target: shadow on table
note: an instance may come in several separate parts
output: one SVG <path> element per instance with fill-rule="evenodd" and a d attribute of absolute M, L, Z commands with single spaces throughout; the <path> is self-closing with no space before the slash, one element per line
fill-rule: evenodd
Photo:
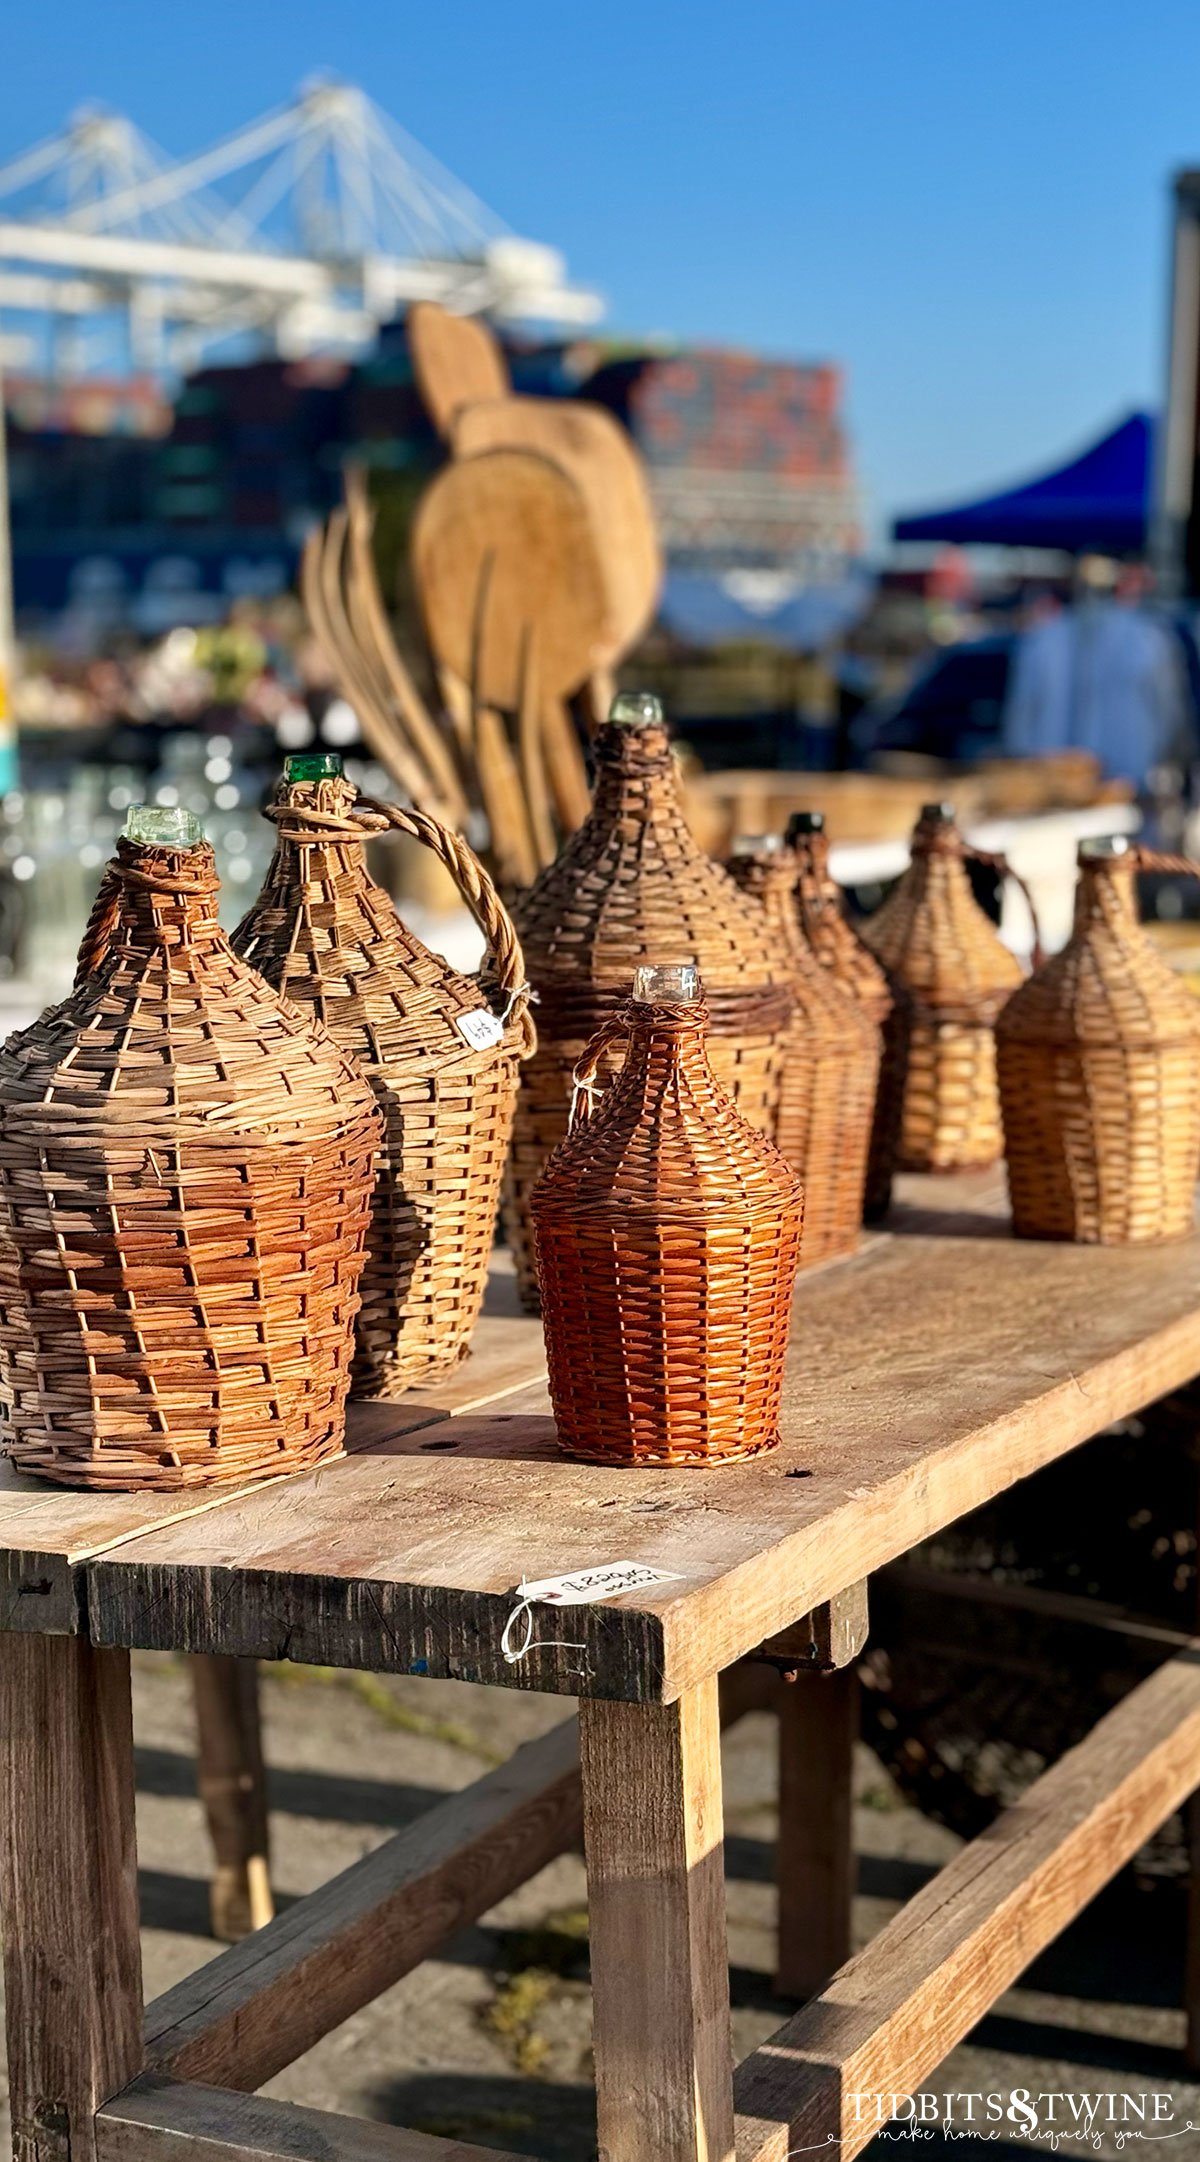
<path fill-rule="evenodd" d="M 390 2123 L 446 2139 L 458 2139 L 478 2147 L 536 2156 L 543 2162 L 592 2162 L 596 2152 L 595 2096 L 590 2086 L 557 2084 L 534 2079 L 472 2074 L 423 2072 L 403 2076 L 378 2089 L 372 2099 L 375 2113 Z"/>

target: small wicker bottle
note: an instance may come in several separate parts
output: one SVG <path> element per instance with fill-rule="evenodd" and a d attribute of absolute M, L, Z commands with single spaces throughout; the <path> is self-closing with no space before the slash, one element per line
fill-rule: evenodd
<path fill-rule="evenodd" d="M 609 1464 L 710 1465 L 751 1455 L 777 1443 L 780 1396 L 803 1211 L 801 1183 L 773 1145 L 743 1119 L 715 1079 L 706 1055 L 707 1015 L 693 966 L 638 969 L 632 1001 L 596 1035 L 577 1069 L 579 1114 L 592 1098 L 596 1076 L 614 1039 L 627 1039 L 625 1063 L 590 1117 L 579 1116 L 537 1181 L 532 1200 L 552 1399 L 562 1448 L 569 1455 Z"/>
<path fill-rule="evenodd" d="M 532 1046 L 520 946 L 492 884 L 465 843 L 431 817 L 358 799 L 334 753 L 290 758 L 268 814 L 277 828 L 277 845 L 262 891 L 232 936 L 233 947 L 294 1004 L 317 1017 L 364 1072 L 384 1113 L 386 1141 L 378 1169 L 356 1338 L 355 1396 L 391 1398 L 464 1358 L 483 1297 L 515 1101 L 519 1061 Z M 500 1013 L 493 1012 L 481 983 L 454 970 L 405 928 L 388 894 L 367 872 L 365 841 L 388 826 L 418 838 L 444 862 L 487 936 Z"/>
<path fill-rule="evenodd" d="M 994 1022 L 1004 1002 L 1023 980 L 1023 970 L 974 899 L 965 867 L 966 848 L 948 804 L 925 805 L 913 834 L 911 864 L 887 900 L 863 927 L 863 938 L 887 970 L 907 989 L 912 1001 L 908 1055 L 902 1088 L 897 1074 L 889 1075 L 889 1086 L 900 1098 L 897 1168 L 930 1173 L 984 1167 L 999 1159 L 1003 1146 L 996 1072 Z M 895 1116 L 891 1103 L 880 1118 Z"/>
<path fill-rule="evenodd" d="M 776 834 L 739 839 L 729 867 L 738 884 L 762 904 L 770 927 L 774 949 L 786 966 L 796 1002 L 785 1041 L 774 1135 L 775 1143 L 803 1181 L 806 1201 L 801 1266 L 853 1251 L 858 1242 L 881 1049 L 879 1028 L 820 965 L 801 935 L 793 902 L 798 862 Z"/>
<path fill-rule="evenodd" d="M 911 1000 L 906 990 L 888 973 L 848 920 L 841 891 L 829 870 L 829 845 L 823 813 L 803 810 L 792 815 L 785 838 L 795 854 L 797 872 L 794 897 L 797 919 L 805 942 L 821 964 L 882 1033 L 882 1056 L 872 1122 L 863 1205 L 864 1222 L 876 1222 L 888 1211 L 898 1140 L 911 1015 Z"/>
<path fill-rule="evenodd" d="M 283 1001 L 235 954 L 217 922 L 215 861 L 189 812 L 134 810 L 91 913 L 74 994 L 0 1049 L 0 1393 L 8 1409 L 7 1452 L 21 1469 L 93 1490 L 176 1489 L 302 1470 L 340 1450 L 380 1118 L 366 1083 L 324 1031 Z"/>
<path fill-rule="evenodd" d="M 684 951 L 694 956 L 704 981 L 710 1021 L 708 1052 L 713 1071 L 751 1123 L 769 1132 L 774 1118 L 781 1044 L 792 1006 L 785 973 L 772 958 L 763 914 L 701 850 L 686 824 L 666 727 L 657 698 L 633 693 L 618 698 L 595 740 L 596 782 L 591 815 L 513 910 L 538 1004 L 539 1049 L 522 1076 L 506 1190 L 505 1227 L 515 1254 L 522 1295 L 535 1311 L 537 1296 L 527 1224 L 528 1196 L 542 1165 L 567 1130 L 572 1070 L 592 1035 L 627 1001 L 634 971 Z M 614 1042 L 608 1068 L 614 1071 L 622 1052 Z"/>
<path fill-rule="evenodd" d="M 1192 1228 L 1197 1174 L 1200 1169 L 1200 1003 L 1156 951 L 1138 924 L 1134 881 L 1141 854 L 1119 838 L 1081 843 L 1074 931 L 1068 944 L 1010 998 L 997 1023 L 998 1062 L 1014 1232 L 1019 1236 L 1103 1244 L 1123 1244 L 1179 1238 Z"/>

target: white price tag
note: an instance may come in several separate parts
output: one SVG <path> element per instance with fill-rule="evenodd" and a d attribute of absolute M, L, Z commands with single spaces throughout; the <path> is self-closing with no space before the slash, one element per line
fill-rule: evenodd
<path fill-rule="evenodd" d="M 503 1040 L 503 1023 L 495 1015 L 484 1009 L 478 1009 L 456 1016 L 456 1026 L 468 1045 L 480 1050 L 492 1047 Z"/>
<path fill-rule="evenodd" d="M 634 1562 L 616 1562 L 533 1583 L 522 1582 L 518 1594 L 523 1601 L 560 1606 L 580 1604 L 667 1582 L 682 1580 L 677 1572 L 668 1572 Z"/>

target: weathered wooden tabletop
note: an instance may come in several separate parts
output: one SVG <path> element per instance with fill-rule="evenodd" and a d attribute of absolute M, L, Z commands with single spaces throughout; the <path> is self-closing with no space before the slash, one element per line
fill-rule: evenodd
<path fill-rule="evenodd" d="M 868 1237 L 858 1255 L 798 1281 L 779 1451 L 717 1471 L 619 1470 L 570 1463 L 557 1454 L 536 1323 L 516 1317 L 504 1279 L 472 1359 L 449 1381 L 397 1404 L 352 1410 L 349 1455 L 319 1471 L 233 1494 L 143 1498 L 76 1495 L 8 1474 L 0 1487 L 0 1626 L 43 1631 L 85 1630 L 97 1644 L 246 1654 L 461 1678 L 603 1697 L 666 1702 L 1027 1473 L 1200 1372 L 1200 1239 L 1146 1250 L 1103 1250 L 1016 1242 L 1007 1236 L 1000 1181 L 994 1176 L 905 1182 L 894 1229 Z M 510 1665 L 501 1644 L 520 1583 L 631 1559 L 671 1573 L 671 1581 L 597 1605 L 534 1610 L 532 1647 Z"/>

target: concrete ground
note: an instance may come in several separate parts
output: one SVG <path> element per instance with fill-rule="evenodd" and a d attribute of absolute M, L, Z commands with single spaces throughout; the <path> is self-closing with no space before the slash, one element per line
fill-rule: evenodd
<path fill-rule="evenodd" d="M 270 2094 L 561 2162 L 589 2162 L 595 2151 L 584 1863 L 566 1855 L 270 2084 Z M 1182 2162 L 1200 2159 L 1200 2084 L 1183 2076 L 1183 1895 L 1178 1880 L 1137 1881 L 1130 1872 L 1094 1904 L 924 2086 L 929 2093 L 1001 2093 L 1004 2117 L 988 2125 L 983 2101 L 974 2105 L 976 2126 L 1001 2157 L 1050 2145 L 1021 2135 L 1028 2118 L 1008 2115 L 1011 2093 L 1169 2095 L 1173 2116 L 1143 2127 Z M 563 1701 L 464 1685 L 285 1668 L 267 1670 L 262 1689 L 273 1798 L 274 1882 L 280 1903 L 305 1893 L 382 1841 L 445 1792 L 465 1785 L 570 1709 Z M 208 1846 L 194 1785 L 191 1697 L 184 1660 L 135 1654 L 139 1843 L 146 1991 L 151 1997 L 216 1954 L 207 1912 Z M 785 2013 L 769 1988 L 773 1957 L 774 1728 L 766 1713 L 744 1719 L 725 1739 L 730 1942 L 735 2046 L 739 2057 L 772 2033 Z M 856 1940 L 866 1941 L 957 1847 L 957 1838 L 904 1805 L 878 1763 L 864 1748 L 858 1768 Z M 1101 2102 L 1090 2151 L 1120 2151 Z M 930 2130 L 921 2144 L 940 2155 L 944 2141 Z"/>

